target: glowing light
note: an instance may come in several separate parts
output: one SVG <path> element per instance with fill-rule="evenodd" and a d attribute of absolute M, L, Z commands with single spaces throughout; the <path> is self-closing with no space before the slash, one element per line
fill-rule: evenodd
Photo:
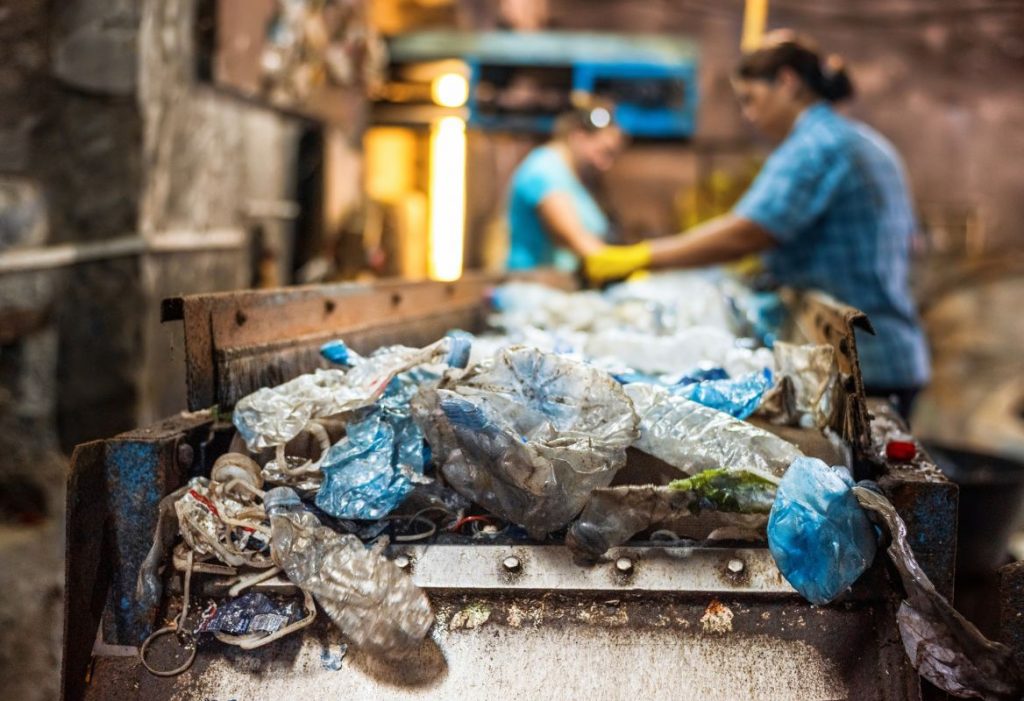
<path fill-rule="evenodd" d="M 597 107 L 590 112 L 590 120 L 594 126 L 599 129 L 606 127 L 611 123 L 611 116 L 608 110 L 602 107 Z"/>
<path fill-rule="evenodd" d="M 746 0 L 741 43 L 741 51 L 748 52 L 757 50 L 763 36 L 768 12 L 768 0 Z"/>
<path fill-rule="evenodd" d="M 430 141 L 429 184 L 429 266 L 431 278 L 445 281 L 458 279 L 462 274 L 465 207 L 466 134 L 464 121 L 457 117 L 443 117 L 432 127 Z"/>
<path fill-rule="evenodd" d="M 469 95 L 469 83 L 463 75 L 456 73 L 446 73 L 434 79 L 431 85 L 431 92 L 433 101 L 440 106 L 452 108 L 459 107 L 465 104 Z"/>

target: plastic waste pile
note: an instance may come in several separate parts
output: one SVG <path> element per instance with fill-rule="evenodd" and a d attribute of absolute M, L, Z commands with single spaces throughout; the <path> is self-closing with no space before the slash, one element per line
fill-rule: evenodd
<path fill-rule="evenodd" d="M 882 530 L 892 537 L 888 552 L 900 573 L 908 598 L 900 612 L 900 630 L 910 658 L 929 680 L 954 694 L 979 688 L 1020 689 L 1004 648 L 985 640 L 931 588 L 900 535 L 902 523 L 878 492 L 854 483 L 846 467 L 830 467 L 774 433 L 773 424 L 827 430 L 835 418 L 841 379 L 832 347 L 780 342 L 781 305 L 776 297 L 752 292 L 725 277 L 672 274 L 595 292 L 571 293 L 519 282 L 498 288 L 493 295 L 492 332 L 476 336 L 456 331 L 423 348 L 386 347 L 364 357 L 340 340 L 324 345 L 321 355 L 335 365 L 256 392 L 238 401 L 232 417 L 238 436 L 207 477 L 197 477 L 162 501 L 154 543 L 139 575 L 137 597 L 149 607 L 161 608 L 165 569 L 183 574 L 185 597 L 171 624 L 153 634 L 204 635 L 251 650 L 308 626 L 322 611 L 353 645 L 374 655 L 398 659 L 423 641 L 434 621 L 427 596 L 387 556 L 388 541 L 505 538 L 563 543 L 586 561 L 647 532 L 702 540 L 715 528 L 766 542 L 784 578 L 812 604 L 825 605 L 842 596 L 873 563 Z M 189 618 L 189 579 L 207 574 L 220 575 L 225 596 Z M 652 474 L 612 483 L 627 472 L 628 451 L 637 451 L 656 468 Z"/>

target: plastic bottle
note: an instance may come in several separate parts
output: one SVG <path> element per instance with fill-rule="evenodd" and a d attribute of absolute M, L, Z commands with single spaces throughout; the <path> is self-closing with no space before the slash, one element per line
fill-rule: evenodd
<path fill-rule="evenodd" d="M 295 585 L 312 594 L 321 607 L 357 647 L 372 654 L 393 658 L 399 657 L 424 639 L 434 619 L 426 594 L 414 584 L 406 573 L 384 557 L 379 546 L 368 550 L 357 537 L 338 533 L 322 525 L 314 515 L 305 510 L 297 494 L 289 487 L 279 487 L 267 492 L 264 502 L 271 525 L 271 550 L 274 561 Z"/>

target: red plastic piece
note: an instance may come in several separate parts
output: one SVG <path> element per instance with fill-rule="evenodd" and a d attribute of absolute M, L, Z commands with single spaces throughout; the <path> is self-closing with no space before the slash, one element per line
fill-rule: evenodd
<path fill-rule="evenodd" d="M 891 460 L 903 462 L 908 462 L 914 459 L 916 455 L 916 445 L 912 441 L 892 440 L 887 443 L 886 448 L 886 457 Z"/>

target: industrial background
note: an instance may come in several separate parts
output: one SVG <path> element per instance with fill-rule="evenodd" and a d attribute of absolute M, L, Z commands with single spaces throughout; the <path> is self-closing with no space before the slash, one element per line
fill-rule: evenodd
<path fill-rule="evenodd" d="M 9 698 L 52 699 L 57 692 L 61 629 L 64 469 L 73 446 L 185 411 L 184 342 L 180 325 L 161 325 L 161 299 L 175 295 L 344 279 L 455 277 L 463 270 L 500 270 L 506 244 L 502 215 L 509 174 L 541 137 L 525 125 L 486 124 L 487 109 L 431 94 L 433 79 L 451 72 L 478 84 L 473 62 L 445 41 L 446 32 L 543 31 L 670 35 L 695 47 L 678 55 L 680 71 L 693 70 L 698 100 L 688 105 L 694 125 L 671 138 L 637 138 L 602 184 L 602 197 L 627 240 L 671 234 L 729 208 L 768 152 L 742 121 L 728 79 L 741 50 L 745 6 L 737 0 L 365 0 L 347 20 L 358 52 L 346 78 L 329 87 L 255 74 L 258 38 L 276 0 L 0 0 L 0 590 L 0 673 Z M 1024 461 L 1024 326 L 1017 306 L 1024 293 L 1024 98 L 1024 3 L 1013 0 L 770 0 L 766 26 L 803 30 L 846 58 L 859 90 L 850 112 L 888 136 L 906 160 L 923 231 L 915 249 L 913 283 L 934 359 L 934 379 L 919 401 L 911 426 L 921 440 L 956 438 L 962 447 Z M 464 210 L 455 239 L 430 247 L 432 201 L 453 196 Z M 463 250 L 456 263 L 441 259 L 441 246 Z M 564 66 L 545 75 L 557 86 L 567 79 Z M 517 68 L 515 52 L 489 61 Z"/>

